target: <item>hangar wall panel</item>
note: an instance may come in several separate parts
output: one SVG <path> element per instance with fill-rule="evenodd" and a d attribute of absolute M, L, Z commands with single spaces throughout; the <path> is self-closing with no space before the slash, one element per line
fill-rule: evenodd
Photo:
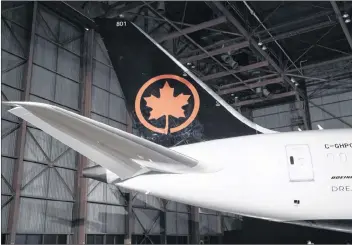
<path fill-rule="evenodd" d="M 19 219 L 17 223 L 17 232 L 16 241 L 20 242 L 25 239 L 38 242 L 43 240 L 42 234 L 65 234 L 62 238 L 66 241 L 67 235 L 71 234 L 72 211 L 74 200 L 76 168 L 77 164 L 75 152 L 43 132 L 28 124 L 25 141 L 23 170 L 20 199 Z M 80 46 L 82 31 L 39 4 L 35 26 L 34 50 L 30 92 L 30 100 L 54 104 L 79 113 L 80 61 Z M 28 57 L 31 22 L 33 7 L 33 3 L 27 3 L 22 6 L 6 12 L 2 21 L 2 69 L 2 100 L 21 100 L 21 89 L 23 92 L 24 73 Z M 12 129 L 18 125 L 18 119 L 9 115 L 3 106 L 2 111 L 3 131 L 2 136 L 2 169 L 4 188 L 2 202 L 6 202 L 6 194 L 13 192 L 11 188 L 13 167 L 15 163 L 16 136 L 17 130 Z M 8 204 L 2 209 L 3 221 L 8 217 Z M 7 232 L 7 222 L 3 222 L 2 232 Z M 29 233 L 38 235 L 20 235 Z M 44 239 L 50 239 L 50 235 Z"/>
<path fill-rule="evenodd" d="M 75 152 L 43 132 L 32 127 L 28 127 L 26 136 L 24 169 L 22 185 L 22 195 L 20 209 L 20 216 L 18 224 L 18 233 L 34 232 L 39 233 L 71 233 L 72 208 L 74 201 L 74 187 L 76 163 L 76 156 Z M 80 50 L 75 50 L 77 54 L 73 55 L 72 51 L 68 56 L 64 42 L 71 42 L 71 35 L 80 40 L 82 33 L 72 25 L 41 6 L 38 10 L 36 24 L 37 24 L 34 51 L 32 77 L 30 91 L 30 100 L 45 102 L 68 108 L 72 111 L 78 112 L 80 65 Z M 66 70 L 65 64 L 69 64 L 72 70 Z M 31 218 L 26 217 L 28 212 Z M 63 219 L 67 222 L 59 222 Z"/>
<path fill-rule="evenodd" d="M 322 96 L 322 97 L 311 99 L 315 104 L 319 105 L 326 110 L 331 113 L 336 117 L 343 120 L 352 125 L 352 92 L 342 93 L 344 94 Z M 335 118 L 331 115 L 316 107 L 312 106 L 311 105 L 310 109 L 312 124 L 313 128 L 317 128 L 318 124 L 324 128 L 328 129 L 341 128 L 351 128 L 349 126 L 339 120 Z"/>
<path fill-rule="evenodd" d="M 322 108 L 310 104 L 309 109 L 312 128 L 314 130 L 318 129 L 318 125 L 322 126 L 325 129 L 352 128 L 348 125 L 340 120 L 343 120 L 352 126 L 352 92 L 344 92 L 346 93 L 321 96 L 310 99 L 314 103 Z M 253 110 L 253 121 L 261 126 L 282 132 L 291 131 L 297 131 L 297 126 L 293 123 L 295 115 L 298 115 L 297 110 L 287 110 L 290 104 L 281 105 Z"/>
<path fill-rule="evenodd" d="M 1 22 L 1 60 L 2 82 L 1 86 L 2 92 L 1 94 L 2 100 L 21 100 L 23 88 L 23 81 L 25 68 L 27 61 L 29 42 L 29 34 L 31 19 L 31 8 L 26 6 L 32 4 L 26 4 L 14 10 L 3 11 Z M 17 157 L 15 153 L 19 123 L 19 119 L 7 112 L 8 107 L 2 106 L 2 124 L 1 164 L 1 198 L 2 202 L 1 217 L 2 225 L 1 229 L 3 234 L 7 232 L 10 208 L 13 202 L 14 189 L 12 184 L 14 167 Z"/>
<path fill-rule="evenodd" d="M 330 129 L 339 128 L 348 128 L 352 127 L 352 90 L 350 73 L 352 72 L 352 65 L 350 60 L 346 60 L 323 66 L 306 70 L 305 73 L 308 77 L 314 77 L 319 76 L 327 80 L 323 83 L 312 80 L 306 82 L 310 85 L 307 90 L 312 102 L 323 108 L 325 110 L 322 110 L 310 104 L 310 111 L 313 130 L 316 129 L 318 124 L 324 128 Z M 332 116 L 328 113 L 334 114 Z"/>
<path fill-rule="evenodd" d="M 272 106 L 263 108 L 255 109 L 252 112 L 253 121 L 259 125 L 264 127 L 282 132 L 293 131 L 297 130 L 297 125 L 294 124 L 295 118 L 299 117 L 301 113 L 297 110 L 303 105 L 299 102 L 295 102 L 293 103 L 289 103 Z"/>

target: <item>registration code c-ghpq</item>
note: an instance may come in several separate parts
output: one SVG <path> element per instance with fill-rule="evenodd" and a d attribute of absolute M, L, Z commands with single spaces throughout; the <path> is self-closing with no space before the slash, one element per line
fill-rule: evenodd
<path fill-rule="evenodd" d="M 119 27 L 123 26 L 127 26 L 127 22 L 125 21 L 118 21 L 117 23 L 116 21 L 116 26 Z"/>

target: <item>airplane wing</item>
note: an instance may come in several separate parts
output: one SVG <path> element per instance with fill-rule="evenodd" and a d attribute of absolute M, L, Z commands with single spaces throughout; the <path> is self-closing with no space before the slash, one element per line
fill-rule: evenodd
<path fill-rule="evenodd" d="M 123 180 L 151 171 L 180 174 L 181 173 L 198 173 L 216 171 L 205 164 L 182 154 L 134 135 L 66 110 L 55 106 L 42 103 L 30 102 L 3 102 L 1 103 L 16 107 L 8 111 L 9 112 L 27 121 L 98 164 L 106 168 L 117 175 Z"/>

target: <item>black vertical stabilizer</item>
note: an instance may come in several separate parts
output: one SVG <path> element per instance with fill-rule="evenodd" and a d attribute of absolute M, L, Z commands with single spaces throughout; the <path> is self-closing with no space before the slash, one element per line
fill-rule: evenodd
<path fill-rule="evenodd" d="M 125 96 L 128 109 L 133 116 L 139 130 L 145 138 L 165 146 L 171 146 L 223 138 L 264 133 L 266 129 L 261 128 L 243 117 L 219 97 L 209 88 L 172 57 L 149 37 L 131 22 L 125 20 L 105 19 L 95 19 L 99 27 L 98 31 L 102 37 Z"/>

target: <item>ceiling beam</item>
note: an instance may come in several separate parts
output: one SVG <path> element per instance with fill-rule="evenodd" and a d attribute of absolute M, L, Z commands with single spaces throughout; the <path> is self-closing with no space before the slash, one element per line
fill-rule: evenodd
<path fill-rule="evenodd" d="M 285 83 L 293 89 L 292 93 L 296 94 L 297 98 L 301 98 L 307 101 L 305 94 L 292 83 L 288 77 L 284 75 L 284 71 L 272 58 L 269 53 L 263 50 L 258 44 L 258 40 L 253 39 L 253 38 L 250 34 L 242 25 L 231 13 L 224 5 L 222 2 L 218 2 L 214 1 L 213 3 L 216 7 L 223 15 L 227 17 L 228 20 L 250 43 L 253 48 L 262 56 L 263 56 L 279 75 L 283 77 Z M 286 53 L 281 47 L 279 43 L 276 40 L 275 42 L 278 46 L 288 58 L 290 60 L 290 57 Z M 308 129 L 308 123 L 305 116 L 304 118 L 304 123 L 306 128 Z M 257 18 L 258 22 L 266 29 L 262 22 Z M 304 115 L 303 107 L 299 111 Z M 244 2 L 248 9 L 250 9 L 248 5 Z M 251 14 L 255 16 L 252 9 Z M 269 35 L 271 35 L 269 31 Z"/>
<path fill-rule="evenodd" d="M 181 32 L 177 31 L 158 38 L 156 38 L 156 41 L 160 43 L 161 42 L 179 37 L 184 35 L 185 34 L 193 33 L 194 32 L 207 28 L 221 24 L 227 22 L 227 21 L 226 17 L 219 17 L 219 18 L 204 22 L 197 25 L 192 26 L 181 30 L 183 31 Z"/>
<path fill-rule="evenodd" d="M 110 9 L 102 16 L 100 17 L 109 18 L 114 18 L 126 12 L 131 11 L 137 8 L 139 8 L 145 6 L 145 3 L 144 3 L 140 1 L 137 1 L 133 2 L 128 2 L 123 6 L 119 8 L 113 7 Z"/>
<path fill-rule="evenodd" d="M 249 100 L 242 101 L 235 103 L 231 104 L 232 106 L 237 107 L 242 106 L 246 106 L 254 104 L 262 103 L 266 101 L 276 100 L 277 99 L 281 99 L 287 97 L 295 96 L 296 94 L 296 92 L 295 91 L 291 91 L 289 92 L 285 92 L 285 93 L 269 95 L 269 96 L 265 98 L 261 98 Z"/>
<path fill-rule="evenodd" d="M 244 42 L 235 44 L 225 47 L 211 51 L 208 52 L 208 54 L 202 54 L 189 57 L 185 58 L 180 60 L 181 63 L 185 64 L 185 63 L 197 61 L 202 59 L 209 58 L 209 55 L 213 56 L 228 52 L 233 51 L 235 51 L 249 46 L 249 42 L 247 41 Z"/>
<path fill-rule="evenodd" d="M 230 23 L 234 25 L 243 36 L 250 42 L 251 46 L 253 46 L 259 54 L 261 54 L 269 63 L 279 74 L 283 74 L 283 71 L 276 63 L 268 54 L 268 53 L 263 50 L 259 47 L 258 42 L 251 37 L 250 34 L 234 16 L 227 9 L 223 4 L 222 2 L 218 2 L 214 1 L 213 4 L 224 14 Z M 288 79 L 288 83 L 290 83 L 289 81 Z"/>
<path fill-rule="evenodd" d="M 169 23 L 162 18 L 161 18 L 154 16 L 150 16 L 145 14 L 129 12 L 127 12 L 125 13 L 132 16 L 136 16 L 160 22 L 167 23 Z M 222 30 L 214 28 L 206 27 L 208 28 L 203 28 L 204 30 L 208 30 L 219 33 L 227 34 L 233 36 L 241 37 L 243 35 L 238 34 L 238 33 Z M 171 23 L 182 26 L 189 27 L 195 26 L 194 24 L 184 23 L 186 22 L 173 21 L 169 20 Z"/>
<path fill-rule="evenodd" d="M 273 32 L 276 33 L 280 32 L 280 29 L 288 28 L 293 27 L 296 25 L 301 24 L 304 22 L 312 20 L 315 20 L 321 17 L 325 17 L 328 19 L 330 15 L 334 13 L 332 10 L 324 10 L 324 11 L 316 13 L 317 14 L 312 14 L 306 17 L 301 18 L 287 22 L 267 28 L 267 30 L 262 30 L 255 33 L 256 36 L 267 35 L 267 31 Z"/>
<path fill-rule="evenodd" d="M 304 66 L 301 68 L 303 72 L 303 70 L 313 69 L 319 67 L 336 63 L 344 61 L 348 61 L 348 60 L 352 61 L 352 55 L 347 55 L 349 56 L 345 56 L 331 60 L 325 61 L 318 63 L 313 64 Z M 295 69 L 285 71 L 288 73 L 296 72 L 299 70 Z"/>
<path fill-rule="evenodd" d="M 220 95 L 224 95 L 246 90 L 264 86 L 271 84 L 274 84 L 281 83 L 284 81 L 282 77 L 278 77 L 278 78 L 271 79 L 251 84 L 250 84 L 247 86 L 240 86 L 233 88 L 221 90 L 217 93 Z"/>
<path fill-rule="evenodd" d="M 242 66 L 235 70 L 225 71 L 216 73 L 201 77 L 202 82 L 203 81 L 207 81 L 222 77 L 231 75 L 232 74 L 237 73 L 244 72 L 255 69 L 267 66 L 269 65 L 268 61 L 263 61 L 261 62 L 260 62 L 252 64 L 246 66 Z"/>
<path fill-rule="evenodd" d="M 327 16 L 334 13 L 331 9 L 328 11 L 320 12 L 316 14 L 311 15 L 305 18 L 299 19 L 291 22 L 287 22 L 273 27 L 267 28 L 267 30 L 262 30 L 254 33 L 252 36 L 256 36 L 260 37 L 263 35 L 267 35 L 267 31 L 278 33 L 280 32 L 280 29 L 289 27 L 299 23 L 324 16 Z M 274 36 L 275 40 L 279 40 L 283 39 L 297 35 L 317 30 L 323 28 L 331 26 L 336 24 L 335 20 L 330 20 L 329 23 L 325 22 L 310 26 L 293 30 L 279 34 L 275 38 Z M 220 45 L 227 43 L 228 44 L 237 42 L 241 39 L 242 35 L 238 34 L 240 37 L 224 40 L 218 42 L 205 47 L 203 47 L 207 50 L 215 46 Z M 272 42 L 274 39 L 270 37 L 268 38 L 263 38 L 260 40 L 264 43 Z M 192 50 L 187 54 L 191 55 L 194 53 L 199 52 L 199 50 Z M 180 57 L 184 59 L 184 56 Z"/>
<path fill-rule="evenodd" d="M 269 75 L 259 76 L 261 77 L 256 77 L 249 79 L 245 80 L 244 82 L 248 83 L 255 82 L 259 80 L 265 79 L 267 78 L 271 78 L 277 76 L 277 74 L 267 74 Z M 221 90 L 228 89 L 228 88 L 232 88 L 238 85 L 238 83 L 230 83 L 228 84 L 227 84 L 220 86 Z"/>
<path fill-rule="evenodd" d="M 151 5 L 146 2 L 145 2 L 148 6 L 152 13 L 157 15 L 164 19 L 166 22 L 178 31 L 182 33 L 186 39 L 198 48 L 205 53 L 214 61 L 221 67 L 225 70 L 231 72 L 225 65 L 213 56 L 209 55 L 209 52 L 206 50 L 200 45 L 195 41 L 188 35 L 184 33 L 183 33 L 182 29 L 178 28 L 175 24 L 170 21 L 164 16 L 154 9 Z M 234 73 L 236 72 L 232 72 L 231 75 L 232 76 L 237 80 L 242 83 L 243 83 L 243 80 Z M 246 85 L 245 82 L 244 84 Z"/>
<path fill-rule="evenodd" d="M 331 20 L 327 21 L 310 26 L 302 27 L 304 28 L 297 29 L 279 34 L 273 37 L 271 37 L 261 40 L 262 43 L 265 44 L 272 42 L 289 38 L 306 33 L 324 28 L 333 26 L 337 24 L 335 21 L 329 21 Z"/>
<path fill-rule="evenodd" d="M 93 19 L 92 19 L 84 13 L 78 10 L 67 3 L 63 1 L 43 1 L 40 3 L 44 5 L 48 8 L 73 23 L 83 28 L 95 29 L 98 27 L 97 26 Z"/>
<path fill-rule="evenodd" d="M 349 45 L 352 50 L 352 39 L 348 29 L 344 21 L 340 11 L 335 1 L 330 1 L 330 2 L 339 21 L 345 35 L 349 44 Z"/>
<path fill-rule="evenodd" d="M 22 7 L 29 2 L 25 1 L 3 1 L 2 0 L 1 5 L 2 14 L 6 12 L 7 11 L 12 10 L 16 8 Z"/>
<path fill-rule="evenodd" d="M 212 2 L 227 18 L 229 22 L 233 24 L 240 33 L 247 39 L 256 50 L 258 53 L 262 55 L 277 72 L 278 73 L 283 76 L 285 81 L 294 91 L 291 92 L 296 93 L 301 97 L 301 98 L 307 101 L 314 106 L 320 109 L 324 112 L 335 118 L 350 127 L 352 127 L 352 124 L 351 124 L 343 119 L 335 116 L 334 114 L 328 111 L 321 106 L 316 104 L 307 98 L 305 94 L 298 88 L 297 89 L 293 83 L 292 83 L 288 77 L 284 75 L 284 73 L 283 69 L 279 67 L 276 63 L 270 56 L 270 55 L 260 48 L 256 40 L 252 38 L 248 32 L 242 25 L 229 11 L 222 3 L 223 2 L 219 2 L 213 1 L 215 2 Z"/>

